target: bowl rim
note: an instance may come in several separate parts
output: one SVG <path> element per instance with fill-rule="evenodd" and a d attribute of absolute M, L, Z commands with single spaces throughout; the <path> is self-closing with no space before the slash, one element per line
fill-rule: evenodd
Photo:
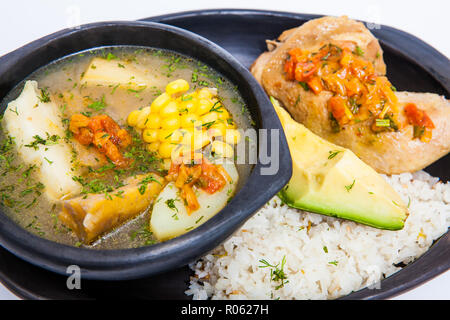
<path fill-rule="evenodd" d="M 124 280 L 153 275 L 190 263 L 223 241 L 258 210 L 286 184 L 292 175 L 292 163 L 286 139 L 280 122 L 266 94 L 247 69 L 243 66 L 229 53 L 209 40 L 187 30 L 155 22 L 129 21 L 109 21 L 85 24 L 73 29 L 64 29 L 34 41 L 12 52 L 0 57 L 0 78 L 20 60 L 27 59 L 30 55 L 44 47 L 56 46 L 60 40 L 85 32 L 95 32 L 101 30 L 113 30 L 119 28 L 134 28 L 151 29 L 187 39 L 206 51 L 216 59 L 221 59 L 247 84 L 257 104 L 253 108 L 261 115 L 259 129 L 279 129 L 279 152 L 288 156 L 279 157 L 279 170 L 275 175 L 267 176 L 258 173 L 265 166 L 260 160 L 259 155 L 255 165 L 246 182 L 226 207 L 202 225 L 185 234 L 165 242 L 137 248 L 108 250 L 81 248 L 62 244 L 36 236 L 16 224 L 0 209 L 0 245 L 17 256 L 33 264 L 54 272 L 65 275 L 67 266 L 76 264 L 81 268 L 82 278 L 100 280 Z M 19 79 L 11 86 L 14 86 L 23 79 Z M 239 203 L 245 199 L 245 206 Z M 255 190 L 261 193 L 255 196 Z M 221 69 L 216 71 L 223 73 Z"/>

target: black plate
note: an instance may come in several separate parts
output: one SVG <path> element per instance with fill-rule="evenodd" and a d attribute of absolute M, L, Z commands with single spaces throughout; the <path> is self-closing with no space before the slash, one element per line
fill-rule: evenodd
<path fill-rule="evenodd" d="M 66 278 L 26 263 L 3 249 L 0 249 L 0 279 L 11 291 L 24 298 L 44 299 L 109 298 L 190 299 L 184 293 L 188 286 L 190 270 L 186 267 L 156 277 L 130 281 L 106 282 L 82 280 L 81 290 L 67 290 L 66 285 Z M 215 42 L 230 52 L 245 66 L 249 67 L 256 57 L 266 49 L 264 40 L 276 38 L 283 30 L 294 27 L 319 16 L 312 15 L 250 10 L 231 10 L 227 9 L 187 12 L 149 18 L 143 21 L 162 22 L 193 31 Z M 447 58 L 425 43 L 411 35 L 382 25 L 379 29 L 372 30 L 382 45 L 390 79 L 399 90 L 431 92 L 442 94 L 448 98 L 450 94 L 450 65 Z M 450 265 L 450 239 L 448 231 L 420 258 L 407 266 L 402 270 L 381 282 L 381 289 L 374 290 L 364 289 L 346 296 L 342 299 L 382 299 L 392 297 L 415 287 L 449 269 Z M 426 169 L 429 173 L 446 181 L 450 180 L 450 156 L 446 156 Z"/>

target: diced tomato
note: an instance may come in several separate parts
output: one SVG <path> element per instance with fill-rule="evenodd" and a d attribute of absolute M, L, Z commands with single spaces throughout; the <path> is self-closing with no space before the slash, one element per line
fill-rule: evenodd
<path fill-rule="evenodd" d="M 88 126 L 91 119 L 81 114 L 74 114 L 71 118 L 69 126 L 69 130 L 73 133 L 75 134 L 79 134 L 79 129 Z"/>
<path fill-rule="evenodd" d="M 85 127 L 83 127 L 78 129 L 78 133 L 76 133 L 75 132 L 74 137 L 80 144 L 84 145 L 88 145 L 92 143 L 93 141 L 94 136 L 91 130 Z"/>
<path fill-rule="evenodd" d="M 348 96 L 360 95 L 363 92 L 364 88 L 364 87 L 360 81 L 356 78 L 352 78 L 351 80 L 346 82 L 345 84 Z"/>
<path fill-rule="evenodd" d="M 225 185 L 226 181 L 222 174 L 217 170 L 216 166 L 210 163 L 206 160 L 205 159 L 202 163 L 202 174 L 201 176 L 204 181 L 206 181 L 206 186 L 201 189 L 205 190 L 208 193 L 212 194 L 216 192 L 221 190 Z"/>
<path fill-rule="evenodd" d="M 194 211 L 199 209 L 200 205 L 198 201 L 192 186 L 188 185 L 184 185 L 182 188 L 182 192 L 181 194 L 182 198 L 186 200 L 188 214 L 190 214 Z"/>
<path fill-rule="evenodd" d="M 300 62 L 296 64 L 295 71 L 295 79 L 298 81 L 304 82 L 309 80 L 315 73 L 318 69 L 318 65 L 317 65 L 311 61 L 307 61 L 305 62 Z"/>
<path fill-rule="evenodd" d="M 182 190 L 181 195 L 182 199 L 184 199 L 186 204 L 186 208 L 189 214 L 199 208 L 199 205 L 194 191 L 194 187 L 199 188 L 210 194 L 212 194 L 223 189 L 226 184 L 226 179 L 230 179 L 229 175 L 221 166 L 210 163 L 207 159 L 202 158 L 198 164 L 186 164 L 181 162 L 176 164 L 172 161 L 166 180 L 175 182 L 175 186 Z"/>
<path fill-rule="evenodd" d="M 330 111 L 335 119 L 340 123 L 338 124 L 344 124 L 348 122 L 348 119 L 346 113 L 346 101 L 343 97 L 337 96 L 333 96 L 335 97 L 330 98 L 328 102 L 328 106 Z"/>
<path fill-rule="evenodd" d="M 122 154 L 118 148 L 110 139 L 109 134 L 103 131 L 100 131 L 94 134 L 93 143 L 100 152 L 105 154 L 115 165 L 119 167 L 123 167 L 129 164 L 129 161 L 122 156 Z"/>
<path fill-rule="evenodd" d="M 131 135 L 125 130 L 120 128 L 120 127 L 113 119 L 106 115 L 98 115 L 90 118 L 80 114 L 76 114 L 71 117 L 71 120 L 69 126 L 69 130 L 74 133 L 74 138 L 83 145 L 88 145 L 92 143 L 98 150 L 104 154 L 117 166 L 121 167 L 129 165 L 130 161 L 122 156 L 119 147 L 125 148 L 132 143 Z"/>
<path fill-rule="evenodd" d="M 410 124 L 431 129 L 434 129 L 435 127 L 434 123 L 432 121 L 426 113 L 426 112 L 418 108 L 415 104 L 411 103 L 409 103 L 405 106 L 404 110 L 409 123 Z"/>
<path fill-rule="evenodd" d="M 355 49 L 354 43 L 348 46 L 344 44 L 339 47 L 329 42 L 315 52 L 309 52 L 295 47 L 289 51 L 289 58 L 284 65 L 288 80 L 300 81 L 302 85 L 306 84 L 314 94 L 318 94 L 324 90 L 331 92 L 334 97 L 329 100 L 328 105 L 329 110 L 340 125 L 352 123 L 358 119 L 367 119 L 371 117 L 382 119 L 389 113 L 389 120 L 395 122 L 388 126 L 372 127 L 378 130 L 397 130 L 398 126 L 398 99 L 391 84 L 386 77 L 377 75 L 373 64 L 365 58 L 361 52 Z M 427 115 L 416 111 L 412 111 L 414 120 L 409 121 L 417 122 L 424 126 L 435 127 Z M 358 104 L 354 104 L 357 99 Z"/>
<path fill-rule="evenodd" d="M 316 94 L 320 93 L 323 89 L 322 81 L 321 81 L 320 77 L 316 76 L 315 76 L 311 78 L 307 83 L 310 89 Z"/>
<path fill-rule="evenodd" d="M 293 59 L 290 59 L 288 60 L 287 60 L 284 66 L 284 70 L 289 81 L 290 80 L 294 80 L 295 76 L 295 61 L 294 63 Z"/>
<path fill-rule="evenodd" d="M 340 60 L 340 64 L 345 67 L 349 67 L 354 61 L 354 57 L 350 50 L 348 49 L 344 49 L 341 56 Z"/>
<path fill-rule="evenodd" d="M 298 48 L 292 48 L 288 53 L 293 61 L 295 63 L 301 60 L 301 59 L 304 55 L 304 53 L 302 49 Z"/>

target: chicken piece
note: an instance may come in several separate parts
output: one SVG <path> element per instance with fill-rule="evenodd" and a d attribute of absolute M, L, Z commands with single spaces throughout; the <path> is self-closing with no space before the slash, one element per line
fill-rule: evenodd
<path fill-rule="evenodd" d="M 76 156 L 74 160 L 74 165 L 78 165 L 84 167 L 90 167 L 96 169 L 108 164 L 108 160 L 106 156 L 98 151 L 95 147 L 91 146 L 87 146 L 82 144 L 76 140 L 74 138 L 71 142 L 72 147 Z"/>
<path fill-rule="evenodd" d="M 129 178 L 126 185 L 114 191 L 108 197 L 103 194 L 90 194 L 87 196 L 82 196 L 64 201 L 62 211 L 59 216 L 60 220 L 74 232 L 83 243 L 89 244 L 100 236 L 139 214 L 149 207 L 153 201 L 165 185 L 164 179 L 155 174 L 148 174 Z"/>
<path fill-rule="evenodd" d="M 282 70 L 288 51 L 298 47 L 313 51 L 318 50 L 323 44 L 332 43 L 338 45 L 347 44 L 353 47 L 359 46 L 365 53 L 365 57 L 374 64 L 375 70 L 377 74 L 382 75 L 386 74 L 386 66 L 383 60 L 383 52 L 378 41 L 363 24 L 343 16 L 341 17 L 325 17 L 312 20 L 297 28 L 286 30 L 279 36 L 278 41 L 268 41 L 268 46 L 271 50 L 260 55 L 251 67 L 251 72 L 261 84 L 265 85 L 284 84 L 285 80 Z"/>
<path fill-rule="evenodd" d="M 319 52 L 324 45 L 332 44 L 350 52 L 355 52 L 358 57 L 371 64 L 373 68 L 372 81 L 376 78 L 385 80 L 386 68 L 383 58 L 383 53 L 378 41 L 362 23 L 343 17 L 325 17 L 310 21 L 297 28 L 285 31 L 276 42 L 268 42 L 269 51 L 262 54 L 251 67 L 251 71 L 269 95 L 281 101 L 296 121 L 300 122 L 316 134 L 331 142 L 350 149 L 364 161 L 380 173 L 395 174 L 420 170 L 450 152 L 450 108 L 448 100 L 435 94 L 409 93 L 392 91 L 393 99 L 397 100 L 395 114 L 397 126 L 396 130 L 375 131 L 373 124 L 375 119 L 364 119 L 352 122 L 341 122 L 342 128 L 337 133 L 330 118 L 330 99 L 341 96 L 326 85 L 314 91 L 311 86 L 308 88 L 287 76 L 285 65 L 293 49 L 297 48 L 314 53 Z M 431 139 L 428 143 L 414 137 L 414 128 L 405 116 L 404 107 L 410 103 L 414 103 L 429 116 L 434 125 Z"/>

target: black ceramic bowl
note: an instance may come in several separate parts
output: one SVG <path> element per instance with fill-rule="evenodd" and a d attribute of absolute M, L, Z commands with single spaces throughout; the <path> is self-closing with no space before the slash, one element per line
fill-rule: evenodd
<path fill-rule="evenodd" d="M 280 135 L 279 141 L 271 141 L 270 134 L 268 141 L 269 151 L 271 143 L 278 143 L 280 155 L 278 172 L 274 175 L 262 175 L 261 170 L 266 164 L 262 164 L 260 160 L 255 164 L 249 177 L 229 204 L 211 219 L 196 229 L 184 235 L 160 244 L 132 249 L 110 250 L 97 250 L 67 246 L 40 238 L 28 232 L 11 221 L 4 213 L 0 211 L 0 244 L 12 253 L 33 264 L 64 275 L 69 265 L 78 265 L 81 269 L 81 276 L 85 279 L 117 280 L 138 278 L 155 274 L 188 264 L 220 244 L 259 209 L 287 183 L 291 175 L 291 158 L 281 125 L 265 93 L 246 68 L 227 52 L 211 42 L 193 33 L 174 27 L 157 23 L 141 22 L 105 22 L 85 25 L 75 29 L 67 29 L 42 38 L 0 58 L 0 101 L 16 85 L 35 70 L 55 60 L 82 50 L 103 46 L 133 45 L 172 50 L 181 54 L 192 57 L 208 65 L 226 77 L 235 85 L 246 103 L 258 129 L 279 129 Z"/>

